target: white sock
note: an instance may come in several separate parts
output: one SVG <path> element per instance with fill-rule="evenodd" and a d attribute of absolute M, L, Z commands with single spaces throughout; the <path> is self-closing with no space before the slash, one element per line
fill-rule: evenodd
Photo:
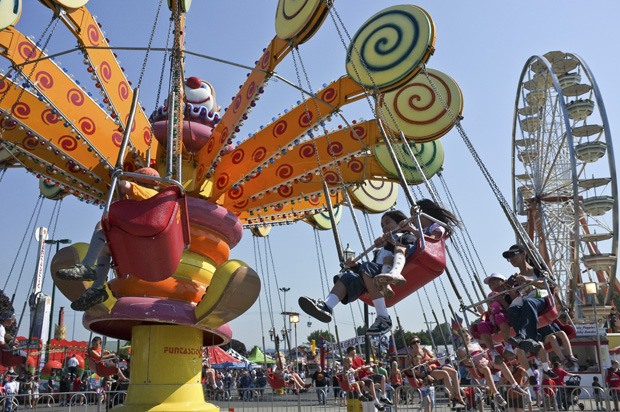
<path fill-rule="evenodd" d="M 544 371 L 548 371 L 549 370 L 549 366 L 548 362 L 541 362 L 542 367 Z"/>
<path fill-rule="evenodd" d="M 340 301 L 340 299 L 335 294 L 331 293 L 325 298 L 324 303 L 331 309 L 333 309 Z"/>
<path fill-rule="evenodd" d="M 386 318 L 389 318 L 389 316 L 386 305 L 385 300 L 386 299 L 382 297 L 373 300 L 373 304 L 376 310 L 376 315 L 379 316 Z"/>

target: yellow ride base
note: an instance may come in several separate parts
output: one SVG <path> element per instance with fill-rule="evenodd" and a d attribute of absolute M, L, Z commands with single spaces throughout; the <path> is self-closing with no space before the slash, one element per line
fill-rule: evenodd
<path fill-rule="evenodd" d="M 205 403 L 201 380 L 203 331 L 187 326 L 159 325 L 143 326 L 133 326 L 132 333 L 132 350 L 130 383 L 124 405 L 114 408 L 114 411 L 142 412 L 147 411 L 220 411 L 219 407 Z"/>

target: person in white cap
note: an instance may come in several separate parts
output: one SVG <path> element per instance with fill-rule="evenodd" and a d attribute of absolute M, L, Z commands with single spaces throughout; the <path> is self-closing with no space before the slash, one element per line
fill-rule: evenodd
<path fill-rule="evenodd" d="M 515 359 L 514 349 L 511 344 L 505 342 L 503 356 L 498 353 L 494 345 L 492 334 L 498 331 L 502 334 L 503 341 L 506 342 L 511 336 L 511 329 L 508 314 L 509 302 L 506 295 L 501 293 L 505 290 L 505 282 L 507 278 L 503 275 L 499 273 L 492 273 L 484 279 L 484 283 L 488 285 L 491 291 L 488 295 L 489 300 L 487 315 L 486 319 L 478 323 L 478 331 L 480 335 L 480 339 L 490 350 L 490 355 L 493 357 L 494 363 L 499 364 L 503 363 L 504 359 L 511 360 Z M 483 307 L 478 307 L 480 312 Z"/>

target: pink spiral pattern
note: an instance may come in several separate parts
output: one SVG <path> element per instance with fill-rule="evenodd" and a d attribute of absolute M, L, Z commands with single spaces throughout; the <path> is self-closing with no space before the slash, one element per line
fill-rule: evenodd
<path fill-rule="evenodd" d="M 145 127 L 143 130 L 143 138 L 144 142 L 148 145 L 150 145 L 152 141 L 152 133 L 149 127 Z"/>
<path fill-rule="evenodd" d="M 352 159 L 348 164 L 349 169 L 353 172 L 358 173 L 363 171 L 364 169 L 364 163 L 357 159 Z"/>
<path fill-rule="evenodd" d="M 330 142 L 330 143 L 327 150 L 328 154 L 332 156 L 336 156 L 340 155 L 343 151 L 343 146 L 341 142 L 340 142 L 334 141 L 336 142 Z"/>
<path fill-rule="evenodd" d="M 45 125 L 51 125 L 55 124 L 59 122 L 59 118 L 58 115 L 53 113 L 51 109 L 45 109 L 41 114 L 41 119 Z"/>
<path fill-rule="evenodd" d="M 340 179 L 339 180 L 338 174 L 332 171 L 328 171 L 324 173 L 324 179 L 326 183 L 330 185 L 334 185 L 338 184 Z"/>
<path fill-rule="evenodd" d="M 204 176 L 205 171 L 205 167 L 204 164 L 200 163 L 198 169 L 196 177 L 200 177 Z"/>
<path fill-rule="evenodd" d="M 283 206 L 282 204 L 278 204 L 274 206 L 273 205 L 273 210 L 277 212 L 279 212 L 283 210 Z M 277 191 L 280 192 L 280 190 Z M 286 196 L 288 195 L 283 195 Z"/>
<path fill-rule="evenodd" d="M 76 150 L 78 146 L 78 142 L 76 138 L 74 136 L 70 135 L 62 135 L 58 140 L 58 145 L 66 152 L 70 152 Z"/>
<path fill-rule="evenodd" d="M 275 138 L 279 138 L 281 136 L 286 132 L 288 124 L 285 120 L 279 120 L 273 127 L 273 135 Z"/>
<path fill-rule="evenodd" d="M 256 163 L 262 162 L 265 158 L 267 153 L 266 148 L 261 146 L 254 150 L 254 151 L 252 155 L 252 160 Z"/>
<path fill-rule="evenodd" d="M 34 47 L 31 43 L 27 41 L 22 41 L 24 42 L 19 43 L 17 47 L 19 56 L 24 60 L 27 61 L 32 58 L 36 58 L 36 52 Z"/>
<path fill-rule="evenodd" d="M 245 157 L 245 153 L 243 149 L 239 149 L 239 148 L 233 151 L 231 155 L 231 160 L 233 164 L 239 164 L 244 158 Z"/>
<path fill-rule="evenodd" d="M 117 147 L 121 147 L 120 146 L 122 142 L 123 136 L 120 132 L 114 132 L 112 135 L 112 140 L 113 144 Z"/>
<path fill-rule="evenodd" d="M 314 116 L 312 112 L 308 111 L 306 111 L 299 117 L 298 122 L 299 126 L 304 128 L 308 127 L 311 123 Z"/>
<path fill-rule="evenodd" d="M 287 179 L 291 177 L 293 173 L 293 167 L 289 164 L 284 164 L 279 166 L 276 170 L 276 176 L 277 176 L 282 179 Z"/>
<path fill-rule="evenodd" d="M 311 173 L 309 173 L 299 178 L 299 180 L 303 183 L 308 183 L 312 181 L 314 177 L 315 176 Z"/>
<path fill-rule="evenodd" d="M 353 127 L 351 133 L 350 131 L 350 136 L 353 140 L 357 141 L 361 140 L 366 139 L 368 135 L 368 131 L 365 127 L 358 125 L 357 125 Z"/>
<path fill-rule="evenodd" d="M 118 90 L 117 90 L 119 97 L 123 100 L 125 100 L 129 98 L 130 94 L 130 90 L 129 86 L 125 81 L 121 81 L 118 86 Z"/>
<path fill-rule="evenodd" d="M 89 25 L 87 29 L 87 34 L 88 40 L 92 46 L 98 46 L 101 40 L 101 34 L 99 30 L 95 25 L 91 24 L 92 25 Z"/>
<path fill-rule="evenodd" d="M 236 209 L 245 210 L 249 203 L 248 199 L 246 197 L 246 199 L 240 202 L 236 203 L 233 205 Z"/>
<path fill-rule="evenodd" d="M 25 103 L 23 102 L 16 102 L 12 107 L 12 115 L 15 117 L 19 119 L 26 119 L 28 118 L 31 111 L 30 107 Z"/>
<path fill-rule="evenodd" d="M 267 49 L 263 55 L 261 59 L 260 64 L 261 69 L 265 69 L 269 67 L 269 65 L 271 57 L 271 53 L 269 49 Z"/>
<path fill-rule="evenodd" d="M 222 130 L 220 137 L 220 143 L 224 143 L 228 138 L 229 134 L 229 129 L 230 128 L 226 127 Z"/>
<path fill-rule="evenodd" d="M 309 158 L 315 155 L 316 151 L 315 147 L 313 143 L 304 143 L 299 149 L 299 156 L 302 158 Z"/>
<path fill-rule="evenodd" d="M 314 195 L 309 196 L 308 201 L 311 205 L 315 206 L 319 204 L 319 199 L 318 195 L 314 194 Z"/>
<path fill-rule="evenodd" d="M 242 98 L 240 94 L 237 94 L 231 106 L 232 106 L 233 113 L 237 113 L 237 112 L 241 106 L 242 100 Z"/>
<path fill-rule="evenodd" d="M 14 130 L 17 126 L 17 122 L 15 122 L 9 118 L 7 117 L 3 119 L 2 124 L 2 128 L 6 130 Z"/>
<path fill-rule="evenodd" d="M 287 198 L 291 195 L 292 195 L 293 191 L 292 187 L 290 187 L 286 185 L 281 185 L 277 190 L 278 194 L 282 197 Z"/>
<path fill-rule="evenodd" d="M 102 79 L 107 83 L 108 83 L 112 76 L 112 70 L 110 64 L 106 61 L 105 61 L 100 64 L 99 73 Z"/>
<path fill-rule="evenodd" d="M 244 195 L 243 194 L 244 191 L 242 186 L 237 186 L 237 188 L 231 188 L 228 192 L 228 196 L 231 200 L 235 200 L 240 198 Z"/>
<path fill-rule="evenodd" d="M 211 153 L 214 148 L 215 141 L 213 140 L 215 139 L 210 139 L 207 145 L 207 153 Z"/>
<path fill-rule="evenodd" d="M 35 74 L 34 79 L 38 86 L 40 90 L 46 90 L 51 89 L 54 85 L 54 80 L 50 73 L 49 73 L 45 71 L 40 71 Z"/>
<path fill-rule="evenodd" d="M 34 137 L 35 136 L 26 136 L 22 141 L 22 143 L 23 147 L 30 151 L 34 150 L 37 146 L 38 142 Z"/>
<path fill-rule="evenodd" d="M 9 90 L 10 85 L 8 81 L 2 80 L 0 80 L 0 94 L 2 94 Z"/>
<path fill-rule="evenodd" d="M 246 91 L 246 99 L 249 100 L 253 97 L 256 91 L 256 84 L 253 80 L 248 87 Z"/>
<path fill-rule="evenodd" d="M 327 89 L 326 89 L 321 93 L 320 98 L 328 103 L 332 102 L 337 98 L 338 94 L 337 90 L 335 88 L 331 87 Z"/>
<path fill-rule="evenodd" d="M 216 182 L 216 187 L 219 189 L 226 187 L 229 181 L 229 177 L 228 174 L 224 173 L 222 173 Z"/>
<path fill-rule="evenodd" d="M 82 117 L 78 122 L 80 129 L 84 134 L 89 135 L 93 135 L 96 131 L 96 126 L 93 120 L 87 117 Z"/>
<path fill-rule="evenodd" d="M 75 88 L 71 88 L 67 93 L 67 99 L 72 105 L 76 106 L 80 106 L 84 104 L 85 100 L 84 94 L 83 94 L 81 90 Z"/>

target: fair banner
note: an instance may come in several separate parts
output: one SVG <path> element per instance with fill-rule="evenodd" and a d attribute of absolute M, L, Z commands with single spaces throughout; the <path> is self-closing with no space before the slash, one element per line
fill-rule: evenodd
<path fill-rule="evenodd" d="M 596 323 L 586 323 L 584 324 L 575 324 L 576 336 L 596 336 L 597 332 Z M 605 327 L 599 325 L 598 336 L 606 336 L 607 331 Z"/>
<path fill-rule="evenodd" d="M 365 336 L 359 336 L 357 337 L 351 338 L 340 342 L 340 348 L 344 350 L 348 347 L 352 346 L 356 347 L 359 345 L 365 345 Z M 330 342 L 325 342 L 325 349 L 329 351 L 338 350 L 338 345 L 335 341 L 334 343 Z"/>

